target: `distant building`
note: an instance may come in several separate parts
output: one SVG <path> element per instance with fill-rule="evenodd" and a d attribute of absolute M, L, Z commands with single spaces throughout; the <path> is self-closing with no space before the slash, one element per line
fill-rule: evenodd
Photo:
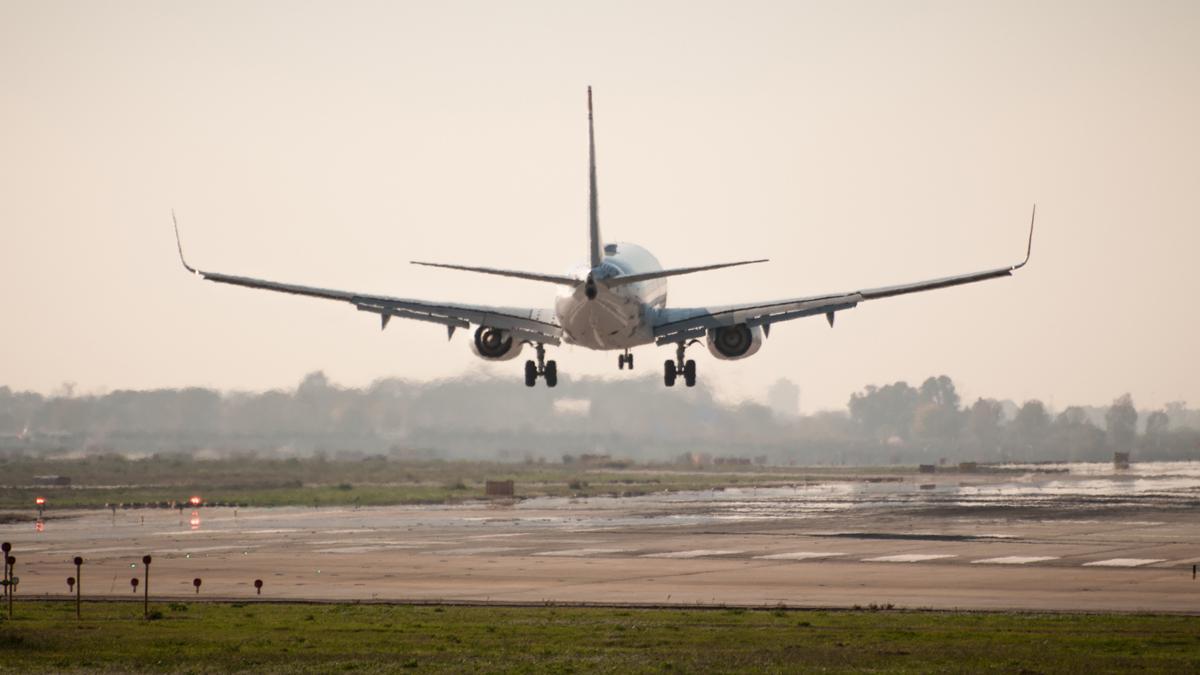
<path fill-rule="evenodd" d="M 786 417 L 793 417 L 800 414 L 800 395 L 801 391 L 798 385 L 785 378 L 780 378 L 768 388 L 767 395 L 768 406 L 774 414 Z"/>
<path fill-rule="evenodd" d="M 512 497 L 514 494 L 514 481 L 510 480 L 500 481 L 487 480 L 485 483 L 485 494 L 490 497 Z"/>
<path fill-rule="evenodd" d="M 47 486 L 71 486 L 71 480 L 69 476 L 51 475 L 40 475 L 38 476 L 34 476 L 34 482 L 36 485 Z"/>

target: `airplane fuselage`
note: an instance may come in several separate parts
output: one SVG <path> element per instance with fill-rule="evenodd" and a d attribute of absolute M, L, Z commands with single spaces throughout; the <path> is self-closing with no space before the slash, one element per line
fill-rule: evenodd
<path fill-rule="evenodd" d="M 661 271 L 662 267 L 657 259 L 645 248 L 630 243 L 616 243 L 605 246 L 605 255 L 600 266 L 592 268 L 585 263 L 572 269 L 571 275 L 583 282 L 591 275 L 594 285 L 582 284 L 573 288 L 563 287 L 556 298 L 555 311 L 565 342 L 597 350 L 626 349 L 654 342 L 654 317 L 667 303 L 667 279 L 660 278 L 609 288 L 603 281 L 615 277 Z M 589 298 L 589 287 L 594 288 L 595 297 Z"/>

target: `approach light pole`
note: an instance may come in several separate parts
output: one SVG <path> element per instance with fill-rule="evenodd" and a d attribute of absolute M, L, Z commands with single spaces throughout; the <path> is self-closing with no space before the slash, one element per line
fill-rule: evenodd
<path fill-rule="evenodd" d="M 152 560 L 151 555 L 145 555 L 142 559 L 144 567 L 144 579 L 143 583 L 144 599 L 144 618 L 149 619 L 148 603 L 149 583 L 149 571 Z"/>
<path fill-rule="evenodd" d="M 73 561 L 77 570 L 75 578 L 76 609 L 77 619 L 81 619 L 81 566 L 83 562 L 83 558 L 79 556 L 76 556 Z"/>

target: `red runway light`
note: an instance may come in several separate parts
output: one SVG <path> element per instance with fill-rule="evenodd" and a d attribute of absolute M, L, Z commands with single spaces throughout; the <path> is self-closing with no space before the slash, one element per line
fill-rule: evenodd
<path fill-rule="evenodd" d="M 189 501 L 191 505 L 196 506 L 200 505 L 202 499 L 198 496 L 192 496 Z"/>
<path fill-rule="evenodd" d="M 35 498 L 35 501 L 36 505 L 41 506 L 45 505 L 45 498 L 40 496 Z"/>

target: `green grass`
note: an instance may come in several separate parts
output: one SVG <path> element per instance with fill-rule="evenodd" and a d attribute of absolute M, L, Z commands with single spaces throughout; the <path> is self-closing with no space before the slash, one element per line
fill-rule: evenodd
<path fill-rule="evenodd" d="M 733 671 L 1090 673 L 1111 672 L 1195 672 L 1200 669 L 1200 638 L 1195 617 L 1175 616 L 1016 614 L 965 614 L 948 612 L 653 609 L 219 603 L 153 603 L 161 619 L 143 621 L 139 603 L 87 603 L 81 623 L 74 618 L 74 605 L 64 602 L 26 602 L 18 604 L 14 621 L 0 620 L 0 672 L 144 671 L 167 672 L 365 672 L 417 670 L 443 672 L 664 672 Z"/>
<path fill-rule="evenodd" d="M 669 465 L 638 465 L 620 468 L 575 464 L 413 460 L 399 461 L 377 456 L 359 460 L 318 458 L 281 460 L 249 458 L 197 460 L 182 456 L 157 456 L 133 460 L 114 455 L 101 455 L 81 459 L 57 460 L 26 458 L 0 459 L 0 509 L 31 509 L 36 495 L 48 498 L 48 511 L 64 508 L 102 508 L 105 504 L 169 502 L 199 494 L 208 502 L 231 502 L 259 506 L 310 505 L 376 505 L 445 503 L 484 497 L 486 480 L 514 480 L 517 497 L 560 496 L 639 495 L 663 491 L 700 490 L 733 486 L 766 486 L 791 485 L 837 477 L 895 476 L 914 471 L 897 467 L 867 469 L 797 468 L 730 466 L 699 469 Z M 72 487 L 30 487 L 36 475 L 66 475 L 72 478 Z"/>

